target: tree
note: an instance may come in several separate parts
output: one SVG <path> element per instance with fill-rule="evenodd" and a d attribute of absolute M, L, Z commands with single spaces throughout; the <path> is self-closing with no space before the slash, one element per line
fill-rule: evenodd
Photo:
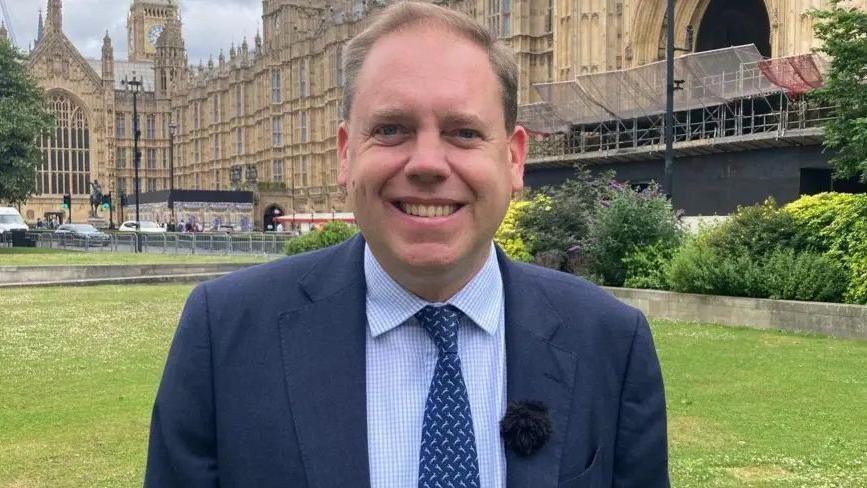
<path fill-rule="evenodd" d="M 27 70 L 24 54 L 19 51 L 6 39 L 0 37 L 0 201 L 7 201 L 11 203 L 24 203 L 35 191 L 35 171 L 42 158 L 38 144 L 39 137 L 53 126 L 53 118 L 44 106 L 44 93 Z"/>
<path fill-rule="evenodd" d="M 819 50 L 831 57 L 831 64 L 824 86 L 813 93 L 820 100 L 838 107 L 837 116 L 825 125 L 824 146 L 837 152 L 829 162 L 837 178 L 860 177 L 861 181 L 867 182 L 867 12 L 854 8 L 841 7 L 841 0 L 831 0 L 829 8 L 824 10 L 814 10 L 811 15 L 818 20 L 815 26 L 816 37 L 825 43 Z"/>

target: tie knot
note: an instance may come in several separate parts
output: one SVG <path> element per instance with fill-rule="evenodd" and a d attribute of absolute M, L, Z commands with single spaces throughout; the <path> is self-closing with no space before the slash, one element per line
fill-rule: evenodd
<path fill-rule="evenodd" d="M 441 307 L 426 306 L 414 315 L 434 342 L 441 353 L 458 353 L 458 338 L 457 334 L 459 321 L 463 313 L 454 306 L 449 305 Z"/>

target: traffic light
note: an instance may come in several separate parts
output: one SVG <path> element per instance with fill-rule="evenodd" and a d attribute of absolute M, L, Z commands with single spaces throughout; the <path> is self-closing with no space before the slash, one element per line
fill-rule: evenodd
<path fill-rule="evenodd" d="M 127 206 L 128 202 L 127 196 L 125 193 L 121 193 L 121 206 Z"/>
<path fill-rule="evenodd" d="M 103 208 L 106 209 L 110 209 L 111 207 L 111 195 L 109 194 L 104 194 L 103 196 L 102 194 L 102 199 L 101 203 Z"/>
<path fill-rule="evenodd" d="M 63 199 L 62 208 L 66 209 L 70 209 L 71 207 L 71 195 L 66 193 L 63 197 Z"/>

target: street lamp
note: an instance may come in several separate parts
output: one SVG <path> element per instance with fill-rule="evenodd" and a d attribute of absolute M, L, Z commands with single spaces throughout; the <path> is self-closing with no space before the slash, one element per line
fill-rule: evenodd
<path fill-rule="evenodd" d="M 140 186 L 139 169 L 141 153 L 138 146 L 140 135 L 137 107 L 137 96 L 142 86 L 142 80 L 136 76 L 134 71 L 131 80 L 125 76 L 121 83 L 127 92 L 131 93 L 133 98 L 133 125 L 134 147 L 134 191 L 136 202 L 136 252 L 141 252 L 140 215 Z"/>
<path fill-rule="evenodd" d="M 681 89 L 680 85 L 684 80 L 674 80 L 674 51 L 692 51 L 693 47 L 694 31 L 692 25 L 687 25 L 687 48 L 681 48 L 675 47 L 674 40 L 674 26 L 675 0 L 667 0 L 666 13 L 666 108 L 664 124 L 665 159 L 664 170 L 663 191 L 673 202 L 673 179 L 674 153 L 673 149 L 674 131 L 674 94 L 676 90 Z"/>
<path fill-rule="evenodd" d="M 169 169 L 170 175 L 169 188 L 168 205 L 171 211 L 171 220 L 173 224 L 176 224 L 174 201 L 174 160 L 173 155 L 174 137 L 177 131 L 178 125 L 174 123 L 168 124 L 170 144 L 169 147 Z"/>

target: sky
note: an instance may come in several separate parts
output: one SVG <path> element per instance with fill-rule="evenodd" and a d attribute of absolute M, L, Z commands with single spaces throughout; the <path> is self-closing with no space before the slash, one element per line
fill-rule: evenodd
<path fill-rule="evenodd" d="M 262 0 L 180 0 L 183 33 L 190 63 L 198 64 L 199 60 L 206 62 L 212 54 L 215 60 L 221 49 L 228 50 L 233 41 L 237 47 L 246 35 L 250 45 L 261 24 Z M 106 29 L 111 37 L 116 59 L 127 59 L 127 39 L 126 22 L 131 0 L 63 0 L 63 31 L 86 58 L 100 58 L 102 42 Z M 19 47 L 27 47 L 35 38 L 40 7 L 45 12 L 47 0 L 5 0 Z"/>

